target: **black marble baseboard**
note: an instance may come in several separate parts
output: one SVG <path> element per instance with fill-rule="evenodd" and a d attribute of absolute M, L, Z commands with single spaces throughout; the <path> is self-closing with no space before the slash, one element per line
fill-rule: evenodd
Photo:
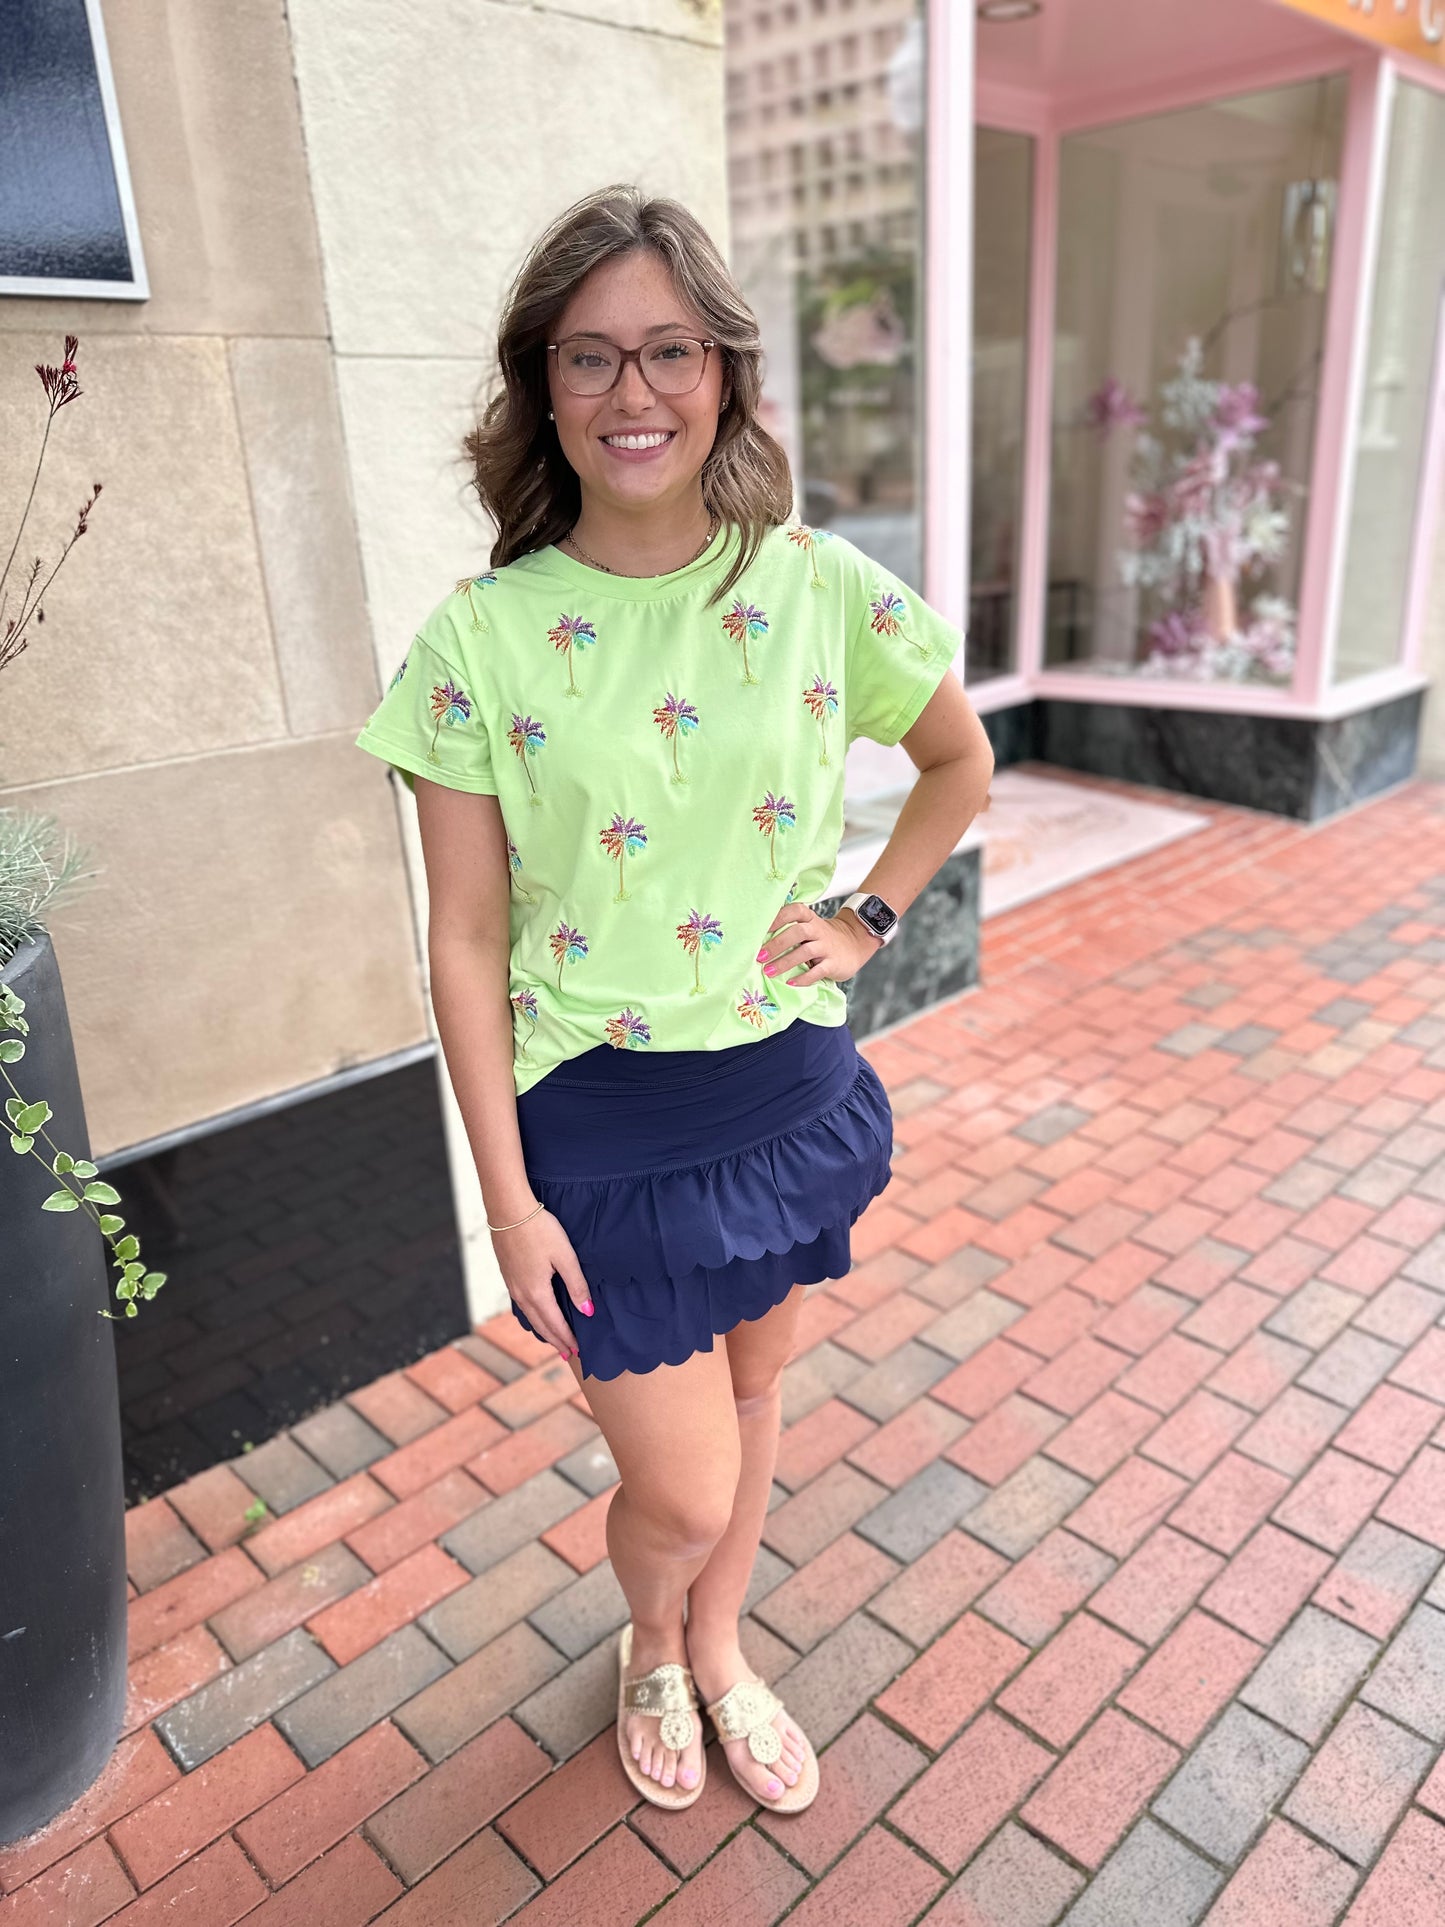
<path fill-rule="evenodd" d="M 924 1008 L 976 985 L 979 979 L 980 850 L 976 844 L 949 857 L 902 919 L 896 936 L 855 977 L 841 984 L 848 1001 L 848 1022 L 859 1040 Z M 819 900 L 813 907 L 823 916 L 833 915 L 843 902 L 842 896 Z"/>
<path fill-rule="evenodd" d="M 1001 769 L 1022 761 L 1038 760 L 1038 702 L 1032 700 L 987 712 L 980 717 L 994 752 L 996 769 Z"/>
<path fill-rule="evenodd" d="M 995 751 L 996 767 L 1031 760 L 1310 821 L 1319 820 L 1408 778 L 1415 768 L 1423 692 L 1416 691 L 1347 716 L 1326 720 L 1039 697 L 982 717 Z"/>
<path fill-rule="evenodd" d="M 270 1114 L 234 1125 L 156 1155 L 100 1168 L 122 1194 L 124 1214 L 152 1265 L 167 1272 L 168 1283 L 136 1319 L 112 1324 L 119 1375 L 126 1502 L 135 1504 L 271 1438 L 359 1387 L 420 1358 L 470 1329 L 435 1062 L 427 1059 Z"/>

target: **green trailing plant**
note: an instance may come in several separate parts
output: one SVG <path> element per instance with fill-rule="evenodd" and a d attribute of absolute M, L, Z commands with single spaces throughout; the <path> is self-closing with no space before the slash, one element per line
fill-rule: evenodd
<path fill-rule="evenodd" d="M 110 1207 L 121 1203 L 120 1194 L 101 1178 L 96 1164 L 59 1149 L 46 1128 L 53 1114 L 46 1100 L 28 1097 L 16 1084 L 11 1069 L 23 1061 L 29 1029 L 24 1000 L 11 987 L 0 982 L 0 1076 L 8 1090 L 4 1107 L 12 1152 L 37 1158 L 58 1183 L 39 1208 L 56 1212 L 85 1211 L 111 1249 L 113 1266 L 120 1274 L 114 1289 L 127 1317 L 138 1316 L 138 1299 L 151 1300 L 165 1282 L 166 1273 L 148 1270 L 140 1256 L 139 1241 Z M 65 892 L 95 873 L 80 870 L 82 856 L 68 837 L 60 838 L 55 820 L 33 812 L 0 809 L 0 967 L 46 931 L 46 914 Z M 38 556 L 28 571 L 16 613 L 7 616 L 7 583 L 24 532 L 57 413 L 81 394 L 76 367 L 77 337 L 66 336 L 63 366 L 36 365 L 49 405 L 38 457 L 17 530 L 0 576 L 0 670 L 12 663 L 26 647 L 29 626 L 44 623 L 43 599 L 74 544 L 87 530 L 87 518 L 102 488 L 98 481 L 79 513 L 78 523 L 49 572 Z M 118 1315 L 106 1309 L 100 1315 L 113 1320 Z"/>
<path fill-rule="evenodd" d="M 138 1315 L 137 1298 L 152 1300 L 167 1274 L 148 1270 L 141 1259 L 138 1238 L 125 1232 L 125 1219 L 104 1207 L 120 1204 L 120 1194 L 100 1177 L 96 1164 L 61 1150 L 45 1128 L 53 1115 L 47 1101 L 27 1099 L 11 1073 L 24 1057 L 29 1028 L 24 1001 L 12 987 L 0 983 L 0 1073 L 8 1092 L 4 1103 L 12 1152 L 38 1158 L 58 1183 L 39 1208 L 59 1212 L 85 1210 L 112 1251 L 112 1265 L 119 1273 L 114 1292 L 130 1318 Z M 80 854 L 67 837 L 57 858 L 51 846 L 59 833 L 54 820 L 34 813 L 0 810 L 0 963 L 8 962 L 18 950 L 43 932 L 42 911 L 90 873 L 79 870 Z M 107 1310 L 100 1315 L 113 1319 L 117 1315 Z"/>

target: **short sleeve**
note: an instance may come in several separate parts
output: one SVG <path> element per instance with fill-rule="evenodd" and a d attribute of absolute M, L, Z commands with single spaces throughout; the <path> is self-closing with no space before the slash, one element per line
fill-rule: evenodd
<path fill-rule="evenodd" d="M 393 675 L 381 700 L 354 743 L 397 770 L 411 789 L 416 775 L 453 789 L 477 793 L 498 794 L 488 737 L 467 677 L 440 654 L 424 633 L 418 633 Z"/>
<path fill-rule="evenodd" d="M 847 741 L 863 736 L 884 745 L 895 745 L 914 724 L 963 646 L 965 632 L 938 612 L 895 575 L 875 563 L 860 550 L 855 550 L 854 599 L 857 606 L 851 611 L 846 670 L 845 708 Z"/>

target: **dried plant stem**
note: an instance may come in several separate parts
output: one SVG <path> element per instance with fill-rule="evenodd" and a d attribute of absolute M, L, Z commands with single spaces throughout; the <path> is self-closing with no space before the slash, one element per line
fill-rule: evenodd
<path fill-rule="evenodd" d="M 31 591 L 40 567 L 38 560 L 27 585 L 20 614 L 12 630 L 0 640 L 0 668 L 4 667 L 28 646 L 24 631 L 66 559 L 79 535 L 85 532 L 85 517 L 95 498 L 92 496 L 83 509 L 76 529 L 64 544 L 54 567 L 39 588 L 32 596 Z M 0 598 L 0 619 L 3 619 L 4 602 Z"/>
<path fill-rule="evenodd" d="M 26 524 L 37 486 L 47 447 L 50 430 L 57 409 L 52 402 L 46 421 L 39 452 L 29 491 L 12 546 L 4 568 L 0 573 L 0 618 L 3 618 L 5 585 Z"/>

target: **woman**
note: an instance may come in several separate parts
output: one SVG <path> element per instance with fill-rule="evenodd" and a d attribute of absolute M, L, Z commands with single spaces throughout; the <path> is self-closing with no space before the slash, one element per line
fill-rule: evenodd
<path fill-rule="evenodd" d="M 880 1079 L 854 1047 L 840 986 L 872 958 L 983 804 L 993 763 L 986 736 L 950 667 L 962 634 L 846 539 L 794 523 L 787 456 L 758 423 L 762 353 L 755 319 L 706 233 L 681 205 L 616 186 L 577 203 L 537 243 L 513 285 L 499 330 L 500 387 L 465 444 L 480 501 L 498 526 L 489 569 L 458 584 L 428 616 L 358 743 L 399 770 L 415 792 L 429 894 L 429 976 L 440 1039 L 477 1166 L 498 1262 L 519 1321 L 567 1358 L 617 1464 L 620 1482 L 607 1516 L 607 1548 L 632 1616 L 619 1641 L 619 1754 L 635 1787 L 664 1808 L 691 1805 L 705 1780 L 699 1698 L 744 1789 L 775 1812 L 799 1811 L 817 1792 L 818 1763 L 805 1734 L 742 1657 L 738 1622 L 761 1538 L 779 1437 L 780 1387 L 806 1284 L 847 1274 L 849 1227 L 889 1178 L 892 1118 Z M 831 919 L 806 907 L 829 890 L 842 824 L 844 750 L 856 736 L 903 743 L 920 774 L 864 889 Z"/>

